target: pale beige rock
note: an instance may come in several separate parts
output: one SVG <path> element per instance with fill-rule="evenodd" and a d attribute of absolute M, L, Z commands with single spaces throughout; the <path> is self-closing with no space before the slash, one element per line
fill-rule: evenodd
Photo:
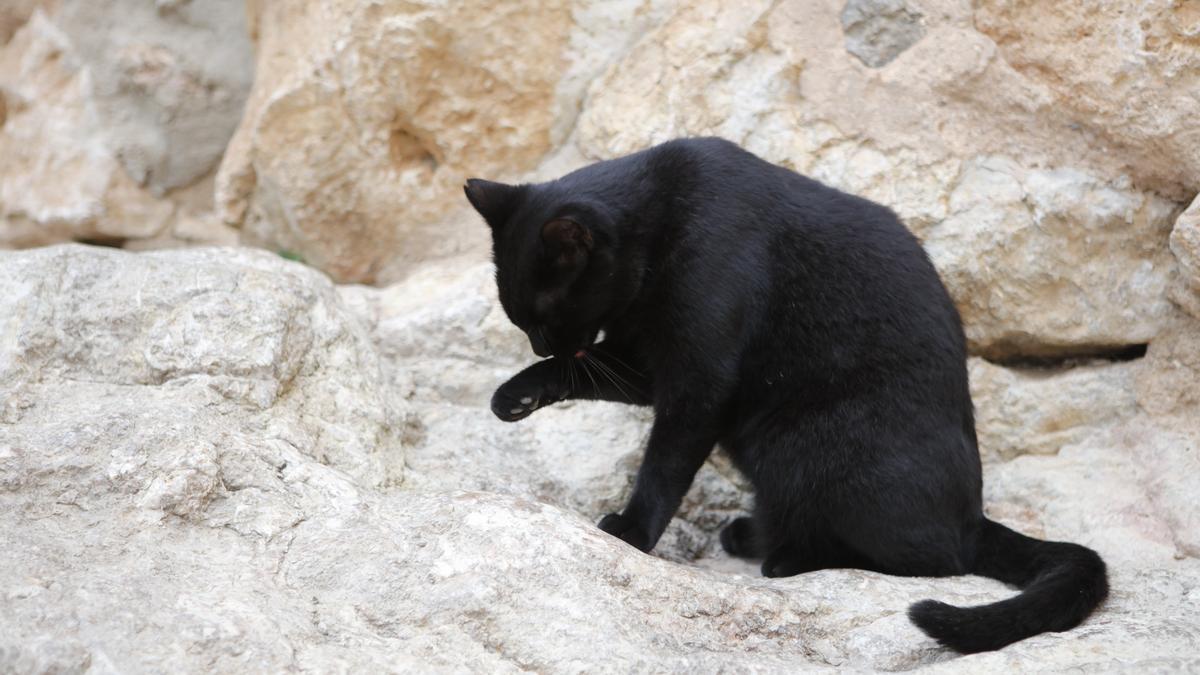
<path fill-rule="evenodd" d="M 241 2 L 234 0 L 199 0 L 187 3 L 141 2 L 94 3 L 87 0 L 63 0 L 44 4 L 0 52 L 0 157 L 0 247 L 22 247 L 72 239 L 98 240 L 115 243 L 163 236 L 180 215 L 180 200 L 164 193 L 196 183 L 213 171 L 240 116 L 254 70 Z M 206 204 L 202 211 L 211 210 L 211 182 Z"/>
<path fill-rule="evenodd" d="M 1200 131 L 1193 122 L 1200 82 L 1200 8 L 1193 2 L 1170 0 L 1131 3 L 1120 0 L 1102 0 L 1088 4 L 1087 11 L 1052 0 L 1013 3 L 1005 0 L 984 0 L 975 4 L 975 27 L 995 41 L 1004 59 L 1025 77 L 1052 92 L 1056 104 L 1045 116 L 1058 116 L 1078 127 L 1078 133 L 1089 135 L 1097 149 L 1121 158 L 1130 168 L 1139 184 L 1151 185 L 1178 199 L 1192 196 L 1200 179 Z"/>
<path fill-rule="evenodd" d="M 0 46 L 4 45 L 12 36 L 30 17 L 36 8 L 45 4 L 47 0 L 9 0 L 0 7 Z M 4 115 L 0 115 L 1 121 Z"/>
<path fill-rule="evenodd" d="M 676 136 L 710 134 L 726 137 L 763 156 L 894 208 L 925 242 L 962 311 L 973 351 L 995 357 L 1021 353 L 1070 354 L 1147 341 L 1168 322 L 1169 303 L 1162 297 L 1173 267 L 1164 241 L 1180 205 L 1178 184 L 1151 180 L 1160 157 L 1137 154 L 1146 162 L 1131 167 L 1128 155 L 1112 156 L 1096 143 L 1095 132 L 1061 116 L 1056 96 L 1069 96 L 1012 67 L 994 41 L 973 29 L 971 14 L 955 3 L 911 2 L 905 10 L 920 14 L 926 35 L 882 68 L 868 68 L 849 55 L 841 38 L 840 3 L 721 3 L 702 0 L 682 6 L 593 85 L 579 124 L 578 145 L 586 157 L 606 159 Z M 1143 178 L 1162 190 L 1157 193 L 1134 181 Z"/>
<path fill-rule="evenodd" d="M 400 277 L 421 260 L 486 249 L 487 233 L 467 210 L 460 186 L 470 174 L 512 178 L 530 169 L 565 140 L 573 127 L 587 85 L 659 15 L 661 2 L 465 3 L 420 2 L 363 4 L 343 0 L 308 0 L 298 3 L 251 3 L 258 40 L 258 77 L 243 120 L 224 159 L 217 184 L 217 204 L 223 220 L 241 229 L 247 243 L 295 252 L 341 281 L 369 282 Z"/>
<path fill-rule="evenodd" d="M 386 456 L 401 409 L 384 391 L 379 359 L 358 322 L 343 308 L 329 281 L 311 270 L 268 253 L 239 249 L 205 249 L 198 253 L 168 252 L 140 255 L 68 245 L 19 254 L 1 252 L 0 281 L 0 390 L 4 423 L 36 430 L 46 425 L 94 425 L 107 443 L 126 435 L 106 422 L 81 420 L 88 415 L 119 420 L 122 413 L 136 417 L 119 422 L 131 432 L 161 433 L 150 414 L 139 412 L 143 402 L 171 398 L 180 412 L 167 417 L 188 420 L 192 409 L 201 417 L 187 424 L 207 430 L 183 434 L 183 443 L 212 444 L 224 433 L 255 436 L 309 455 L 371 485 L 397 481 L 402 472 L 402 458 Z M 95 398 L 96 412 L 86 403 Z"/>
<path fill-rule="evenodd" d="M 1024 454 L 1055 455 L 1065 446 L 1077 442 L 1103 428 L 1132 418 L 1139 409 L 1134 383 L 1140 364 L 1130 363 L 1081 365 L 1067 369 L 1007 368 L 991 364 L 979 358 L 972 358 L 969 363 L 972 397 L 976 407 L 976 419 L 980 451 L 985 461 L 1007 461 Z"/>
<path fill-rule="evenodd" d="M 1176 259 L 1179 269 L 1179 278 L 1171 290 L 1171 299 L 1194 317 L 1200 319 L 1200 198 L 1197 198 L 1176 220 L 1170 236 L 1170 248 Z"/>
<path fill-rule="evenodd" d="M 6 122 L 0 132 L 0 156 L 6 158 L 0 168 L 0 246 L 28 246 L 74 238 L 111 240 L 150 236 L 164 228 L 173 208 L 135 186 L 104 141 L 101 122 L 91 101 L 89 72 L 73 52 L 68 36 L 39 11 L 0 52 L 0 84 L 7 102 Z"/>
<path fill-rule="evenodd" d="M 1166 326 L 1172 310 L 1166 294 L 1174 265 L 1166 242 L 1177 208 L 1171 201 L 1133 189 L 1123 180 L 1108 182 L 1074 169 L 1025 169 L 1009 158 L 990 157 L 964 163 L 948 197 L 946 218 L 922 232 L 928 252 L 958 303 L 972 350 L 993 356 L 1086 353 L 1147 342 Z"/>
<path fill-rule="evenodd" d="M 529 358 L 524 340 L 497 308 L 487 264 L 431 266 L 392 288 L 333 287 L 317 273 L 269 254 L 220 249 L 133 254 L 74 246 L 0 255 L 0 556 L 0 670 L 22 672 L 81 670 L 364 670 L 786 672 L 931 668 L 959 672 L 1194 669 L 1200 637 L 1200 579 L 1194 482 L 1175 479 L 1197 471 L 1192 399 L 1129 417 L 1119 405 L 1106 421 L 1086 415 L 1066 438 L 1031 423 L 1011 434 L 1062 443 L 1057 454 L 988 463 L 985 496 L 991 515 L 1033 534 L 1095 546 L 1111 565 L 1113 597 L 1087 624 L 1069 633 L 1041 635 L 996 653 L 956 659 L 921 635 L 902 614 L 911 602 L 932 597 L 964 605 L 1011 596 L 999 583 L 977 578 L 916 579 L 837 569 L 776 581 L 760 578 L 752 564 L 727 559 L 711 544 L 719 526 L 748 505 L 743 483 L 719 457 L 707 466 L 655 556 L 644 555 L 598 531 L 593 522 L 623 499 L 646 427 L 647 415 L 620 405 L 579 402 L 508 425 L 495 420 L 485 406 L 490 389 Z M 1179 323 L 1177 344 L 1130 363 L 1031 378 L 974 361 L 977 386 L 1021 390 L 1063 420 L 1071 415 L 1069 396 L 1125 388 L 1127 379 L 1171 367 L 1199 332 L 1194 323 Z M 1010 407 L 981 395 L 982 432 Z"/>

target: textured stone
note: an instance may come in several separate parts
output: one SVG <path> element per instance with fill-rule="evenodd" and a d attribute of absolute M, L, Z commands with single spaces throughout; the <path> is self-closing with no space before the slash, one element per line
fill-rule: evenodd
<path fill-rule="evenodd" d="M 1166 296 L 1173 263 L 1166 243 L 1176 211 L 1174 202 L 1130 188 L 1125 181 L 1106 182 L 1092 175 L 1069 169 L 1025 169 L 1010 159 L 991 157 L 965 163 L 948 197 L 946 218 L 922 232 L 928 252 L 957 301 L 973 351 L 994 356 L 1086 353 L 1148 341 L 1168 323 L 1172 308 Z"/>
<path fill-rule="evenodd" d="M 215 169 L 239 117 L 254 72 L 242 4 L 234 0 L 200 0 L 184 3 L 125 1 L 115 3 L 63 0 L 36 12 L 0 51 L 0 110 L 0 155 L 6 159 L 0 167 L 0 247 L 22 247 L 72 239 L 99 240 L 114 243 L 163 236 L 175 221 L 211 210 L 211 181 L 201 209 L 185 208 L 183 200 L 164 193 L 196 183 Z"/>
<path fill-rule="evenodd" d="M 701 0 L 681 6 L 593 85 L 579 124 L 578 147 L 590 159 L 617 156 L 678 135 L 716 134 L 734 140 L 762 156 L 892 207 L 924 240 L 964 315 L 973 352 L 999 357 L 1019 352 L 1074 354 L 1145 342 L 1167 324 L 1171 308 L 1162 293 L 1173 271 L 1165 237 L 1180 206 L 1180 184 L 1156 181 L 1158 156 L 1105 153 L 1094 131 L 1056 113 L 1063 93 L 1012 67 L 991 37 L 974 30 L 972 14 L 956 3 L 910 3 L 924 18 L 926 36 L 879 70 L 863 69 L 840 43 L 842 7 L 835 3 L 723 3 Z"/>
<path fill-rule="evenodd" d="M 1174 255 L 1179 267 L 1179 279 L 1172 289 L 1171 297 L 1179 306 L 1196 318 L 1200 318 L 1200 198 L 1197 198 L 1176 220 L 1170 236 L 1170 249 Z"/>
<path fill-rule="evenodd" d="M 1089 0 L 1085 9 L 1052 0 L 1013 2 L 1006 0 L 985 0 L 975 3 L 974 25 L 995 42 L 1005 61 L 1023 76 L 1051 93 L 1056 105 L 1044 113 L 1047 118 L 1060 117 L 1091 138 L 1096 149 L 1120 158 L 1129 165 L 1139 183 L 1155 186 L 1178 199 L 1192 197 L 1200 175 L 1200 130 L 1192 122 L 1200 88 L 1200 9 L 1193 1 L 1159 0 L 1131 4 L 1122 0 Z"/>
<path fill-rule="evenodd" d="M 921 22 L 921 15 L 909 8 L 905 0 L 848 0 L 840 16 L 846 42 L 846 49 L 869 67 L 877 68 L 887 64 L 922 37 L 924 31 Z"/>
<path fill-rule="evenodd" d="M 136 432 L 170 439 L 172 419 L 184 421 L 190 430 L 171 443 L 211 445 L 227 432 L 287 446 L 292 453 L 303 452 L 372 486 L 398 478 L 403 462 L 396 461 L 386 470 L 382 456 L 399 413 L 382 388 L 379 359 L 358 323 L 345 311 L 328 281 L 312 271 L 269 254 L 241 249 L 208 249 L 196 254 L 164 252 L 138 256 L 109 250 L 70 246 L 36 250 L 27 254 L 4 253 L 0 273 L 0 378 L 5 424 L 35 432 L 60 425 L 65 435 L 95 436 L 98 452 L 115 442 L 131 442 L 139 453 L 158 446 L 126 438 Z M 143 406 L 157 399 L 173 399 L 174 414 L 166 415 L 161 429 Z M 25 437 L 51 454 L 57 452 L 56 435 Z M 209 492 L 215 487 L 203 481 L 201 486 L 180 485 L 179 490 Z"/>
<path fill-rule="evenodd" d="M 254 3 L 259 51 L 257 86 L 222 166 L 217 185 L 218 206 L 225 221 L 242 229 L 248 242 L 297 252 L 312 264 L 347 282 L 393 277 L 423 258 L 486 247 L 486 233 L 465 223 L 461 186 L 465 173 L 512 174 L 528 170 L 563 141 L 572 126 L 586 84 L 654 12 L 643 12 L 637 3 L 575 3 L 496 3 L 392 2 L 364 4 L 347 0 L 311 0 L 300 3 Z"/>
<path fill-rule="evenodd" d="M 45 4 L 45 0 L 10 0 L 0 7 L 0 47 L 8 42 L 17 29 L 27 21 L 37 7 Z M 0 124 L 2 124 L 3 115 L 0 115 Z"/>
<path fill-rule="evenodd" d="M 1079 669 L 1188 669 L 1200 666 L 1200 576 L 1194 482 L 1175 479 L 1196 472 L 1195 399 L 1162 394 L 1187 379 L 1160 377 L 1188 353 L 1198 326 L 1177 316 L 1173 335 L 1132 363 L 1032 375 L 974 361 L 982 438 L 1018 438 L 1039 456 L 992 448 L 985 481 L 990 514 L 1032 534 L 1094 545 L 1111 564 L 1114 597 L 1079 630 L 1036 637 L 996 653 L 956 659 L 916 631 L 902 611 L 928 596 L 964 605 L 1011 596 L 1001 584 L 980 578 L 914 579 L 834 569 L 788 579 L 762 579 L 752 564 L 725 558 L 713 541 L 721 524 L 748 508 L 746 485 L 719 455 L 706 466 L 655 555 L 649 557 L 602 533 L 592 523 L 624 499 L 649 419 L 644 412 L 615 404 L 580 402 L 539 412 L 518 425 L 498 422 L 486 408 L 489 391 L 530 357 L 524 339 L 497 308 L 489 266 L 460 260 L 426 267 L 388 289 L 332 285 L 318 273 L 269 254 L 222 248 L 136 254 L 72 246 L 0 255 L 0 554 L 0 670 L 20 672 L 87 670 L 438 670 L 571 672 L 601 670 L 792 672 L 929 668 L 974 673 Z M 1028 409 L 1013 399 L 1028 398 L 1043 414 L 1013 425 Z M 1130 386 L 1143 413 L 1125 409 Z"/>
<path fill-rule="evenodd" d="M 1064 370 L 1031 368 L 1015 369 L 997 366 L 975 357 L 969 364 L 972 397 L 975 403 L 979 445 L 984 461 L 1009 460 L 1024 454 L 1055 455 L 1065 446 L 1077 442 L 1103 428 L 1132 418 L 1137 412 L 1137 396 L 1134 388 L 1137 365 L 1128 363 L 1083 365 Z"/>

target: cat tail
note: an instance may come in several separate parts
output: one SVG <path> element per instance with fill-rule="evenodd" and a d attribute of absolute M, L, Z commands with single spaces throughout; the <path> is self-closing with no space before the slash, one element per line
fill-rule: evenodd
<path fill-rule="evenodd" d="M 985 518 L 982 526 L 974 569 L 969 572 L 1003 581 L 1023 589 L 1019 595 L 996 603 L 971 607 L 957 607 L 933 600 L 924 600 L 911 606 L 907 614 L 917 626 L 941 644 L 964 654 L 993 650 L 1043 632 L 1068 630 L 1080 624 L 1108 595 L 1106 565 L 1095 551 L 1073 543 L 1041 541 L 1021 534 Z"/>

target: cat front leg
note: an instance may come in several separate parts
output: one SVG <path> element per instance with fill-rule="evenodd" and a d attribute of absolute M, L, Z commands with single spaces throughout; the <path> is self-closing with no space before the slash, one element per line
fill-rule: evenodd
<path fill-rule="evenodd" d="M 600 529 L 645 552 L 652 550 L 680 505 L 696 474 L 714 447 L 718 436 L 713 415 L 689 414 L 669 411 L 659 413 L 652 428 L 644 459 L 637 476 L 633 493 L 623 513 L 606 515 L 599 523 Z"/>
<path fill-rule="evenodd" d="M 601 400 L 648 406 L 651 402 L 652 382 L 647 370 L 636 366 L 637 361 L 632 355 L 602 341 L 572 359 L 549 358 L 531 365 L 500 386 L 492 397 L 491 409 L 499 419 L 512 422 L 524 419 L 538 409 L 566 399 Z"/>

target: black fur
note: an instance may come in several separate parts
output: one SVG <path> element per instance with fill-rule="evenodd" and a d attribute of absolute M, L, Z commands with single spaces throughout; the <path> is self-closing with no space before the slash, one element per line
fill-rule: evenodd
<path fill-rule="evenodd" d="M 909 609 L 913 622 L 942 643 L 964 653 L 997 648 L 1044 631 L 1062 631 L 1078 625 L 1107 596 L 1106 567 L 1093 551 L 1076 545 L 1033 540 L 986 519 L 981 509 L 981 471 L 967 379 L 965 341 L 958 313 L 922 247 L 889 209 L 777 167 L 721 139 L 676 140 L 620 159 L 597 163 L 551 182 L 518 186 L 468 180 L 466 195 L 492 228 L 499 297 L 510 319 L 528 335 L 535 354 L 552 357 L 534 364 L 497 389 L 491 407 L 501 419 L 514 421 L 563 398 L 616 400 L 655 407 L 655 420 L 629 505 L 599 522 L 602 529 L 646 552 L 654 547 L 713 446 L 719 442 L 756 487 L 755 514 L 733 521 L 720 536 L 723 546 L 733 555 L 763 559 L 762 573 L 779 577 L 830 567 L 854 567 L 901 575 L 938 576 L 978 573 L 1026 589 L 1013 599 L 968 609 L 925 600 Z"/>

